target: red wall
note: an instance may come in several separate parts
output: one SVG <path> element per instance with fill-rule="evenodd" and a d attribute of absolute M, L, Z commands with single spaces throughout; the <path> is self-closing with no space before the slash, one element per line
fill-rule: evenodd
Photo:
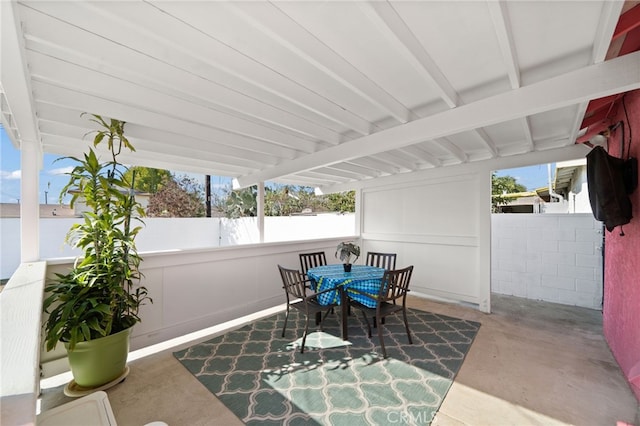
<path fill-rule="evenodd" d="M 630 383 L 637 399 L 640 400 L 640 187 L 631 196 L 633 217 L 630 223 L 622 227 L 626 236 L 620 236 L 620 228 L 616 228 L 610 233 L 605 230 L 605 273 L 603 319 L 604 335 L 616 359 Z M 627 123 L 622 105 L 618 108 L 617 115 L 613 123 L 624 121 L 625 138 L 628 142 L 629 126 L 632 131 L 632 141 L 630 147 L 631 156 L 640 158 L 640 89 L 626 94 L 625 101 L 629 123 Z M 621 132 L 619 128 L 610 138 L 608 153 L 619 157 Z"/>

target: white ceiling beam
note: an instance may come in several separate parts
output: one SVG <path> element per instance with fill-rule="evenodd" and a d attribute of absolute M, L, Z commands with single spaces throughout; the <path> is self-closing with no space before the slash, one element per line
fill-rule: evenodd
<path fill-rule="evenodd" d="M 602 2 L 602 12 L 599 21 L 592 52 L 592 59 L 594 63 L 598 63 L 604 61 L 617 25 L 621 13 L 625 3 L 623 0 L 619 0 L 615 1 L 606 1 Z"/>
<path fill-rule="evenodd" d="M 393 152 L 386 151 L 388 152 L 383 152 L 372 155 L 372 159 L 373 158 L 391 165 L 399 172 L 410 170 L 415 167 L 415 161 L 408 161 L 404 158 L 399 157 Z"/>
<path fill-rule="evenodd" d="M 523 132 L 525 138 L 527 151 L 529 152 L 534 151 L 535 147 L 534 141 L 533 139 L 529 121 L 529 118 L 525 116 L 526 117 L 523 117 L 519 120 L 522 126 Z"/>
<path fill-rule="evenodd" d="M 402 151 L 417 158 L 419 163 L 427 163 L 437 167 L 441 166 L 442 162 L 436 157 L 422 149 L 418 144 L 408 146 L 398 149 Z"/>
<path fill-rule="evenodd" d="M 19 130 L 20 141 L 12 141 L 16 144 L 21 144 L 21 142 L 38 143 L 40 138 L 36 122 L 35 106 L 32 94 L 33 93 L 29 79 L 29 72 L 22 34 L 21 24 L 16 12 L 17 2 L 11 1 L 0 1 L 0 55 L 0 80 L 4 94 L 4 98 L 15 122 L 11 127 Z M 15 130 L 11 134 L 18 135 Z M 41 146 L 37 148 L 41 151 Z"/>
<path fill-rule="evenodd" d="M 180 172 L 198 173 L 225 176 L 231 176 L 250 169 L 225 163 L 205 160 L 177 155 L 173 155 L 155 151 L 150 152 L 144 156 L 136 155 L 136 152 L 123 151 L 119 159 L 123 164 L 141 166 L 163 169 Z M 78 156 L 76 150 L 70 142 L 68 138 L 61 137 L 56 135 L 43 135 L 42 142 L 45 149 L 52 153 L 63 156 Z M 111 155 L 107 148 L 99 145 L 95 150 L 100 157 L 105 160 L 109 160 Z M 87 141 L 87 143 L 82 145 L 82 149 L 93 145 Z"/>
<path fill-rule="evenodd" d="M 464 163 L 468 162 L 468 157 L 466 153 L 456 145 L 446 138 L 441 136 L 441 138 L 437 138 L 432 141 L 448 152 L 456 158 L 459 162 Z"/>
<path fill-rule="evenodd" d="M 379 160 L 375 159 L 371 157 L 363 157 L 361 158 L 356 158 L 351 160 L 351 162 L 362 167 L 368 168 L 378 173 L 392 174 L 399 172 L 399 169 Z"/>
<path fill-rule="evenodd" d="M 127 123 L 126 130 L 129 139 L 137 152 L 146 153 L 162 152 L 172 155 L 209 161 L 217 163 L 227 163 L 236 165 L 247 170 L 263 167 L 267 165 L 276 165 L 278 158 L 259 155 L 252 156 L 246 151 L 230 149 L 208 149 L 206 141 L 195 141 L 180 135 L 168 134 L 152 129 L 146 129 Z M 85 141 L 85 145 L 90 143 L 94 134 L 90 128 L 80 128 L 55 121 L 40 120 L 40 131 L 42 136 L 61 137 L 73 146 L 73 142 Z"/>
<path fill-rule="evenodd" d="M 376 177 L 380 175 L 380 172 L 352 163 L 345 162 L 343 163 L 339 163 L 332 165 L 332 168 L 335 169 L 347 171 L 352 173 L 355 175 L 370 177 Z"/>
<path fill-rule="evenodd" d="M 255 2 L 249 3 L 235 2 L 233 3 L 222 3 L 228 8 L 266 36 L 290 51 L 296 56 L 315 67 L 350 90 L 378 107 L 401 123 L 410 122 L 411 112 L 407 108 L 386 92 L 348 61 L 319 40 L 279 8 L 277 4 L 265 2 Z M 269 22 L 268 27 L 264 22 Z"/>
<path fill-rule="evenodd" d="M 424 140 L 434 139 L 451 134 L 478 128 L 572 105 L 596 98 L 640 88 L 640 52 L 635 52 L 612 60 L 596 64 L 484 99 L 351 141 L 323 150 L 311 155 L 306 155 L 273 168 L 268 168 L 246 176 L 241 176 L 235 180 L 235 185 L 242 187 L 258 182 L 268 180 L 278 176 L 331 164 L 406 146 Z"/>
<path fill-rule="evenodd" d="M 72 36 L 76 38 L 89 34 L 93 34 L 139 54 L 143 54 L 168 65 L 189 71 L 232 90 L 237 90 L 266 104 L 274 106 L 341 133 L 345 131 L 344 127 L 358 129 L 361 135 L 370 133 L 370 123 L 319 96 L 305 87 L 291 81 L 284 76 L 266 67 L 218 40 L 205 30 L 211 28 L 210 15 L 220 13 L 216 10 L 204 10 L 215 6 L 206 2 L 198 3 L 198 14 L 189 15 L 191 9 L 182 3 L 161 2 L 74 2 L 74 8 L 62 8 L 55 2 L 28 3 L 25 7 L 68 23 L 68 31 L 73 31 Z M 188 23 L 191 17 L 201 24 L 200 29 Z M 84 31 L 87 21 L 91 21 L 90 30 Z M 137 21 L 135 16 L 145 16 Z"/>
<path fill-rule="evenodd" d="M 444 178 L 477 172 L 489 174 L 494 170 L 515 168 L 583 158 L 589 150 L 583 146 L 575 144 L 571 146 L 515 155 L 508 157 L 502 157 L 480 162 L 462 164 L 445 167 L 426 169 L 407 174 L 396 174 L 389 176 L 384 176 L 364 182 L 354 182 L 323 186 L 317 190 L 325 194 L 357 189 L 365 187 L 370 188 L 392 185 L 400 185 L 425 179 Z"/>
<path fill-rule="evenodd" d="M 150 110 L 157 113 L 187 121 L 202 123 L 215 123 L 218 129 L 232 133 L 245 135 L 250 137 L 262 139 L 274 144 L 293 145 L 308 153 L 316 151 L 318 147 L 316 143 L 290 133 L 243 119 L 172 96 L 123 80 L 48 57 L 39 53 L 31 52 L 32 80 L 57 85 L 61 82 L 67 82 L 66 88 L 76 92 L 109 99 L 123 105 L 131 105 Z M 39 70 L 47 70 L 46 74 L 40 74 Z M 109 88 L 107 92 L 102 89 Z"/>
<path fill-rule="evenodd" d="M 593 47 L 592 54 L 592 59 L 593 63 L 598 63 L 604 61 L 611 43 L 612 38 L 625 2 L 626 1 L 609 1 L 603 3 L 601 17 L 598 21 L 597 33 Z M 572 144 L 576 140 L 581 129 L 580 127 L 590 102 L 586 101 L 579 104 L 577 108 L 573 123 L 571 135 L 566 145 Z"/>
<path fill-rule="evenodd" d="M 508 17 L 508 7 L 507 2 L 501 0 L 496 2 L 492 1 L 487 2 L 491 18 L 493 22 L 496 34 L 509 80 L 512 89 L 520 88 L 521 82 L 517 54 L 514 46 L 512 29 Z M 529 150 L 533 151 L 533 141 L 530 127 L 528 122 L 527 117 L 522 117 L 520 121 Z M 492 151 L 494 158 L 497 152 L 494 147 Z"/>
<path fill-rule="evenodd" d="M 517 56 L 514 44 L 512 31 L 508 17 L 507 2 L 502 1 L 489 1 L 486 3 L 489 9 L 490 15 L 493 22 L 497 38 L 512 89 L 520 87 L 520 76 Z"/>
<path fill-rule="evenodd" d="M 428 53 L 423 46 L 389 2 L 385 1 L 379 1 L 367 2 L 361 1 L 356 3 L 376 26 L 377 26 L 390 42 L 397 46 L 398 51 L 409 61 L 422 77 L 434 87 L 442 99 L 451 109 L 460 103 L 459 96 L 437 64 Z"/>
<path fill-rule="evenodd" d="M 316 172 L 321 173 L 326 176 L 331 176 L 351 181 L 354 180 L 358 180 L 363 176 L 341 168 L 330 166 L 321 168 L 315 170 Z"/>
<path fill-rule="evenodd" d="M 192 150 L 195 159 L 207 153 L 222 156 L 228 159 L 236 159 L 240 161 L 253 161 L 257 166 L 274 165 L 280 161 L 279 157 L 262 153 L 257 153 L 235 146 L 219 144 L 214 144 L 209 140 L 194 138 L 186 135 L 164 130 L 143 126 L 133 123 L 126 123 L 126 131 L 130 138 L 149 141 L 151 149 L 178 147 L 178 149 Z M 38 110 L 41 126 L 41 131 L 50 134 L 57 134 L 73 139 L 89 138 L 84 135 L 93 131 L 96 126 L 86 117 L 80 117 L 81 114 L 50 105 L 40 103 Z"/>
<path fill-rule="evenodd" d="M 128 117 L 130 123 L 134 123 L 153 128 L 160 129 L 201 139 L 245 149 L 257 153 L 263 153 L 285 158 L 294 158 L 300 152 L 283 146 L 277 145 L 243 135 L 238 135 L 189 121 L 185 121 L 174 117 L 166 116 L 150 111 L 139 109 L 112 101 L 85 94 L 73 92 L 69 90 L 36 82 L 33 87 L 39 91 L 41 101 L 58 107 L 62 106 L 75 109 L 81 112 L 89 112 L 112 118 Z"/>
<path fill-rule="evenodd" d="M 153 1 L 152 6 L 178 21 L 187 22 L 197 30 L 200 36 L 207 35 L 206 40 L 200 40 L 208 45 L 212 44 L 211 55 L 206 58 L 202 58 L 196 49 L 201 49 L 197 43 L 194 47 L 189 47 L 189 43 L 179 44 L 166 39 L 166 43 L 171 46 L 172 56 L 178 51 L 183 51 L 227 73 L 233 74 L 233 79 L 239 79 L 280 98 L 296 105 L 364 135 L 371 133 L 372 125 L 361 117 L 343 108 L 339 105 L 319 95 L 312 90 L 246 55 L 218 39 L 212 26 L 210 16 L 220 14 L 218 2 L 198 2 L 199 9 L 197 14 L 193 14 L 179 2 Z M 130 23 L 130 25 L 140 26 L 157 25 L 157 21 L 148 20 L 143 23 Z M 158 34 L 172 34 L 158 27 L 151 30 Z M 180 28 L 180 33 L 184 37 L 184 28 Z M 116 16 L 117 21 L 122 20 L 122 16 Z M 100 6 L 114 7 L 106 3 Z"/>
<path fill-rule="evenodd" d="M 309 139 L 320 139 L 334 145 L 342 141 L 341 135 L 331 129 L 301 118 L 287 111 L 272 106 L 239 92 L 218 84 L 188 70 L 180 69 L 144 55 L 140 55 L 98 37 L 89 35 L 81 39 L 76 39 L 78 44 L 62 47 L 59 43 L 67 42 L 62 36 L 63 31 L 52 31 L 46 28 L 61 39 L 54 41 L 50 37 L 46 40 L 34 37 L 33 30 L 27 37 L 27 49 L 56 59 L 100 72 L 118 80 L 127 81 L 139 86 L 227 114 L 263 125 L 268 125 L 287 132 L 292 132 Z M 104 57 L 119 57 L 117 62 L 104 63 L 92 56 L 96 51 L 100 51 Z M 34 31 L 42 30 L 43 26 L 34 25 Z M 132 71 L 136 70 L 145 70 L 144 75 Z"/>
<path fill-rule="evenodd" d="M 485 130 L 481 128 L 478 128 L 473 131 L 478 137 L 488 150 L 492 159 L 498 156 L 498 151 L 494 143 L 489 136 Z"/>

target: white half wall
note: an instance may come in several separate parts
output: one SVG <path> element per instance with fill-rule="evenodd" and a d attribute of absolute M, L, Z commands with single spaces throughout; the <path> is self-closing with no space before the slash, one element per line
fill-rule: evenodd
<path fill-rule="evenodd" d="M 340 238 L 306 241 L 252 244 L 218 248 L 181 250 L 145 254 L 140 270 L 144 275 L 141 285 L 146 286 L 154 304 L 144 305 L 139 313 L 143 321 L 135 326 L 132 334 L 131 349 L 135 350 L 159 343 L 270 308 L 285 304 L 286 300 L 277 266 L 279 264 L 291 268 L 299 269 L 299 253 L 310 251 L 325 251 L 329 263 L 339 263 L 333 257 L 336 245 L 344 239 L 355 239 L 352 234 Z M 61 344 L 52 352 L 41 352 L 41 362 L 45 378 L 68 370 L 65 351 Z M 55 272 L 64 273 L 71 266 L 68 260 L 48 261 L 47 279 L 52 279 Z"/>
<path fill-rule="evenodd" d="M 362 227 L 363 255 L 368 251 L 394 252 L 398 254 L 397 267 L 415 265 L 411 286 L 412 291 L 429 296 L 476 304 L 483 312 L 490 312 L 490 172 L 476 171 L 395 184 L 388 186 L 363 188 L 361 192 L 362 214 L 360 218 Z"/>

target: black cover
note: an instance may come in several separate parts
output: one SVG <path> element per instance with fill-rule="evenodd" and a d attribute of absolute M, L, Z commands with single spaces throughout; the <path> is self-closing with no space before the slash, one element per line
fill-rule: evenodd
<path fill-rule="evenodd" d="M 589 198 L 594 216 L 597 220 L 604 222 L 606 229 L 610 232 L 617 226 L 629 223 L 632 217 L 631 201 L 628 197 L 623 176 L 625 160 L 609 155 L 603 147 L 597 146 L 587 156 L 587 174 Z"/>

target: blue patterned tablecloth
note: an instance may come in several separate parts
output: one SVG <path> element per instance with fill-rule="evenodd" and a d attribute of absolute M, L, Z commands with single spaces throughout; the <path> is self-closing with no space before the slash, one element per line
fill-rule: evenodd
<path fill-rule="evenodd" d="M 335 291 L 329 291 L 318 296 L 318 300 L 321 304 L 326 305 L 334 303 L 340 304 L 340 296 L 338 288 L 342 286 L 349 294 L 349 289 L 356 289 L 360 291 L 375 295 L 379 293 L 382 278 L 384 273 L 384 269 L 376 267 L 364 265 L 352 265 L 352 272 L 344 272 L 343 264 L 333 264 L 309 269 L 307 274 L 310 279 L 315 282 L 316 287 L 315 291 L 322 291 L 333 288 Z M 370 298 L 354 293 L 350 293 L 350 297 L 369 307 L 376 308 L 376 302 Z"/>

